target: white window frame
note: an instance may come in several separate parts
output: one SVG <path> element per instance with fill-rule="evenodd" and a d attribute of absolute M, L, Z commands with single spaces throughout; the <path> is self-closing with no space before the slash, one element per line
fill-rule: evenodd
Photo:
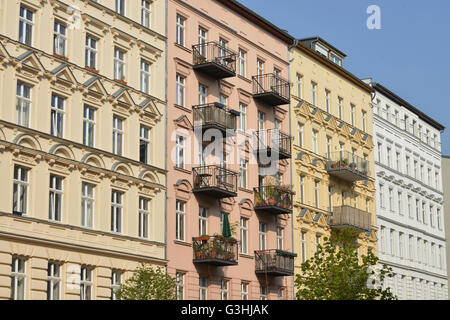
<path fill-rule="evenodd" d="M 176 278 L 175 276 L 176 282 L 176 292 L 177 300 L 184 300 L 184 287 L 185 283 L 184 282 L 185 278 L 185 274 L 181 272 L 176 272 Z"/>
<path fill-rule="evenodd" d="M 248 289 L 249 283 L 247 282 L 242 281 L 241 284 L 241 300 L 248 300 Z"/>
<path fill-rule="evenodd" d="M 33 36 L 34 22 L 34 18 L 35 12 L 26 7 L 22 6 L 21 5 L 20 10 L 21 12 L 22 10 L 24 14 L 23 16 L 20 11 L 19 13 L 19 34 L 18 32 L 19 37 L 18 41 L 29 46 L 33 46 Z M 31 20 L 27 18 L 27 13 L 31 13 Z M 20 35 L 22 31 L 22 38 Z M 29 41 L 26 40 L 29 38 Z"/>
<path fill-rule="evenodd" d="M 244 49 L 239 49 L 238 53 L 239 65 L 239 75 L 243 77 L 246 77 L 246 51 L 242 50 Z"/>
<path fill-rule="evenodd" d="M 126 12 L 126 0 L 115 0 L 115 12 L 121 15 L 125 16 Z"/>
<path fill-rule="evenodd" d="M 59 264 L 54 262 L 50 262 L 48 263 L 47 274 L 47 300 L 61 300 L 61 287 L 62 281 L 61 272 L 62 266 Z"/>
<path fill-rule="evenodd" d="M 123 119 L 119 117 L 114 115 L 113 118 L 113 153 L 117 155 L 121 156 L 123 155 L 124 127 L 124 121 Z"/>
<path fill-rule="evenodd" d="M 115 46 L 114 51 L 114 79 L 125 81 L 126 77 L 125 76 L 126 69 L 125 68 L 125 60 L 126 52 L 123 50 Z"/>
<path fill-rule="evenodd" d="M 149 164 L 150 162 L 150 154 L 151 134 L 151 129 L 145 126 L 141 125 L 140 128 L 140 137 L 139 152 L 140 162 L 145 164 Z M 145 159 L 141 159 L 141 150 L 144 146 L 145 148 Z"/>
<path fill-rule="evenodd" d="M 245 189 L 249 186 L 247 185 L 248 179 L 248 161 L 245 159 L 240 159 L 240 187 Z"/>
<path fill-rule="evenodd" d="M 306 233 L 305 231 L 301 231 L 301 262 L 303 263 L 307 260 L 306 253 L 307 255 L 306 244 Z"/>
<path fill-rule="evenodd" d="M 267 248 L 267 224 L 265 223 L 260 222 L 259 225 L 259 250 L 266 250 Z"/>
<path fill-rule="evenodd" d="M 229 292 L 229 280 L 226 279 L 222 279 L 221 282 L 221 300 L 229 300 L 228 294 Z"/>
<path fill-rule="evenodd" d="M 67 26 L 61 22 L 56 20 L 55 19 L 54 26 L 54 33 L 53 52 L 58 55 L 64 57 L 66 57 L 67 37 Z"/>
<path fill-rule="evenodd" d="M 94 227 L 94 215 L 95 209 L 94 211 L 95 199 L 95 186 L 91 184 L 83 182 L 82 183 L 82 219 L 81 224 L 83 227 L 92 228 Z M 89 204 L 92 212 L 90 216 L 91 216 L 91 220 L 89 222 L 88 219 L 89 217 L 88 212 Z"/>
<path fill-rule="evenodd" d="M 177 135 L 176 138 L 176 167 L 179 168 L 184 169 L 185 165 L 184 153 L 185 149 L 185 137 L 180 135 Z"/>
<path fill-rule="evenodd" d="M 241 244 L 240 246 L 242 255 L 243 254 L 248 254 L 248 231 L 249 231 L 248 227 L 249 223 L 249 219 L 247 218 L 241 217 L 240 220 L 240 240 Z"/>
<path fill-rule="evenodd" d="M 96 110 L 90 106 L 84 105 L 83 114 L 83 144 L 90 147 L 94 147 L 95 145 L 95 133 L 96 121 L 95 123 Z"/>
<path fill-rule="evenodd" d="M 64 178 L 52 174 L 50 175 L 49 194 L 49 221 L 62 222 L 63 204 Z M 56 205 L 56 200 L 60 201 L 59 202 L 59 206 Z M 60 185 L 60 188 L 57 187 L 58 184 Z M 58 182 L 59 179 L 59 183 Z"/>
<path fill-rule="evenodd" d="M 185 82 L 186 78 L 183 76 L 179 74 L 177 74 L 176 77 L 176 104 L 183 107 L 185 106 Z"/>
<path fill-rule="evenodd" d="M 11 300 L 26 300 L 27 283 L 27 279 L 26 274 L 27 263 L 26 259 L 17 256 L 13 256 L 11 266 Z M 23 281 L 23 285 L 21 289 L 21 298 L 18 293 L 19 287 L 19 281 Z M 21 262 L 23 266 L 23 273 L 19 269 L 19 262 Z"/>
<path fill-rule="evenodd" d="M 280 227 L 277 227 L 277 249 L 280 250 L 284 250 L 284 228 Z"/>
<path fill-rule="evenodd" d="M 66 100 L 65 98 L 55 94 L 52 94 L 51 109 L 51 123 L 50 134 L 57 137 L 62 138 L 64 137 L 65 109 Z"/>
<path fill-rule="evenodd" d="M 32 101 L 32 87 L 22 82 L 18 81 L 17 84 L 16 99 L 17 97 L 16 114 L 16 123 L 21 126 L 28 127 L 30 126 L 30 117 Z"/>
<path fill-rule="evenodd" d="M 85 66 L 95 70 L 97 69 L 97 62 L 98 44 L 98 40 L 91 36 L 87 34 L 86 36 L 85 49 Z"/>
<path fill-rule="evenodd" d="M 150 200 L 142 197 L 140 197 L 139 200 L 139 237 L 142 238 L 148 239 L 149 237 L 149 232 L 150 210 Z"/>
<path fill-rule="evenodd" d="M 199 105 L 202 105 L 207 104 L 208 100 L 208 90 L 207 86 L 203 85 L 204 84 L 199 83 L 198 90 L 198 99 Z"/>
<path fill-rule="evenodd" d="M 176 19 L 176 44 L 180 45 L 184 47 L 185 47 L 185 28 L 186 18 L 182 17 L 182 16 L 177 14 Z"/>
<path fill-rule="evenodd" d="M 199 209 L 199 236 L 206 235 L 208 234 L 208 209 L 200 206 Z"/>
<path fill-rule="evenodd" d="M 145 28 L 151 29 L 151 20 L 152 22 L 151 15 L 152 11 L 151 13 L 152 8 L 151 6 L 151 2 L 147 0 L 142 0 L 141 3 L 141 22 L 142 26 L 147 27 Z"/>
<path fill-rule="evenodd" d="M 185 221 L 186 211 L 185 213 L 186 207 L 186 202 L 180 200 L 176 200 L 176 240 L 181 241 L 185 241 Z"/>
<path fill-rule="evenodd" d="M 80 279 L 80 300 L 93 300 L 93 269 L 89 267 L 85 266 L 81 266 Z"/>
<path fill-rule="evenodd" d="M 121 285 L 123 276 L 123 272 L 122 272 L 118 270 L 112 270 L 111 273 L 111 300 L 117 300 L 116 293 L 117 290 L 119 290 Z"/>
<path fill-rule="evenodd" d="M 207 300 L 208 298 L 208 279 L 204 277 L 199 277 L 199 300 Z"/>
<path fill-rule="evenodd" d="M 239 122 L 239 129 L 244 132 L 246 131 L 247 125 L 247 105 L 240 103 L 239 106 L 240 111 Z"/>
<path fill-rule="evenodd" d="M 28 209 L 29 187 L 29 183 L 30 169 L 21 166 L 15 165 L 14 167 L 13 186 L 13 212 L 21 213 L 22 215 L 26 215 Z M 16 176 L 16 170 L 18 175 Z"/>
<path fill-rule="evenodd" d="M 123 207 L 124 193 L 121 192 L 116 190 L 112 190 L 111 195 L 111 232 L 117 233 L 121 233 L 123 228 L 122 229 L 123 217 Z"/>
<path fill-rule="evenodd" d="M 151 90 L 151 63 L 143 59 L 141 59 L 140 68 L 140 76 L 141 74 L 140 81 L 140 90 L 146 94 L 150 94 Z"/>

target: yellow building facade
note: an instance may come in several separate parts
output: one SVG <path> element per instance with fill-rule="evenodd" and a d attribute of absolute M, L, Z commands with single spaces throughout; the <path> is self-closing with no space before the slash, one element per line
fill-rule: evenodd
<path fill-rule="evenodd" d="M 166 267 L 165 204 L 166 175 L 164 153 L 157 152 L 165 148 L 165 129 L 165 59 L 165 1 L 55 1 L 24 0 L 20 1 L 0 1 L 0 175 L 2 182 L 0 189 L 0 299 L 114 299 L 113 291 L 143 262 Z"/>
<path fill-rule="evenodd" d="M 313 256 L 319 243 L 323 243 L 323 238 L 329 236 L 332 229 L 338 229 L 349 226 L 361 231 L 358 241 L 359 253 L 364 255 L 369 247 L 376 253 L 376 235 L 375 192 L 373 170 L 373 157 L 371 88 L 341 67 L 346 55 L 320 38 L 298 39 L 290 49 L 291 117 L 291 130 L 293 137 L 292 179 L 295 191 L 293 221 L 294 252 L 298 254 L 295 262 L 296 274 L 301 273 L 300 264 Z"/>

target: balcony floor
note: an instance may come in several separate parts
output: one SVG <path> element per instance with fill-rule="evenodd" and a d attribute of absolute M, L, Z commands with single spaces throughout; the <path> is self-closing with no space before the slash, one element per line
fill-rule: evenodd
<path fill-rule="evenodd" d="M 348 228 L 352 228 L 358 230 L 362 232 L 370 232 L 371 230 L 367 228 L 357 226 L 350 224 L 335 224 L 329 223 L 330 227 L 336 230 L 340 230 Z"/>
<path fill-rule="evenodd" d="M 271 268 L 266 271 L 255 271 L 255 274 L 260 275 L 267 275 L 277 277 L 292 276 L 294 275 L 294 271 L 291 271 L 274 268 Z"/>
<path fill-rule="evenodd" d="M 259 211 L 271 214 L 290 214 L 292 213 L 292 209 L 287 209 L 282 207 L 276 206 L 272 206 L 266 205 L 268 206 L 255 206 L 254 209 L 255 211 Z"/>
<path fill-rule="evenodd" d="M 217 266 L 231 266 L 238 265 L 238 263 L 237 261 L 225 260 L 209 258 L 205 259 L 193 259 L 193 263 L 196 264 L 207 264 Z"/>
<path fill-rule="evenodd" d="M 204 194 L 204 195 L 212 197 L 222 199 L 220 198 L 225 198 L 236 197 L 238 193 L 231 191 L 227 191 L 229 190 L 213 187 L 203 187 L 205 188 L 201 188 L 193 189 L 193 192 L 197 194 Z"/>
<path fill-rule="evenodd" d="M 225 67 L 219 64 L 212 62 L 205 62 L 205 63 L 194 65 L 193 68 L 194 70 L 207 74 L 212 77 L 216 79 L 221 79 L 225 78 L 234 77 L 236 76 L 236 73 L 232 70 L 228 69 Z"/>
<path fill-rule="evenodd" d="M 272 156 L 272 148 L 267 148 L 263 149 L 258 149 L 257 153 L 258 159 L 259 162 L 260 157 L 266 157 L 266 154 L 269 158 Z M 291 157 L 291 153 L 280 151 L 274 150 L 273 152 L 276 153 L 278 153 L 278 158 L 279 160 L 290 159 Z"/>
<path fill-rule="evenodd" d="M 263 93 L 258 93 L 253 95 L 254 99 L 261 101 L 269 105 L 274 106 L 289 104 L 290 102 L 288 98 L 285 98 L 276 93 L 270 92 L 265 92 Z"/>
<path fill-rule="evenodd" d="M 352 170 L 348 168 L 338 168 L 334 169 L 332 168 L 327 170 L 329 174 L 338 178 L 349 182 L 353 182 L 363 180 L 367 180 L 368 178 L 367 176 L 360 172 L 355 170 Z"/>
<path fill-rule="evenodd" d="M 227 133 L 228 136 L 235 136 L 237 135 L 237 131 L 234 129 L 225 127 L 225 126 L 220 124 L 214 123 L 205 123 L 207 124 L 199 125 L 202 129 L 202 132 L 204 132 L 209 129 L 216 129 L 222 132 L 223 133 Z"/>

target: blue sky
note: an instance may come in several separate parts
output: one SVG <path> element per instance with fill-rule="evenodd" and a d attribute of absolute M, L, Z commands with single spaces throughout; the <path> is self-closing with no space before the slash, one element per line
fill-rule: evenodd
<path fill-rule="evenodd" d="M 238 0 L 243 4 L 281 28 L 289 31 L 294 37 L 301 38 L 318 35 L 345 53 L 347 57 L 344 61 L 344 67 L 360 78 L 371 77 L 443 125 L 447 128 L 442 135 L 442 152 L 450 156 L 450 103 L 447 97 L 450 93 L 450 0 L 371 0 L 347 0 L 343 1 L 329 0 L 279 0 L 275 1 L 259 0 Z M 370 5 L 378 5 L 381 10 L 381 30 L 369 30 L 366 26 L 366 21 L 369 16 L 366 11 Z"/>

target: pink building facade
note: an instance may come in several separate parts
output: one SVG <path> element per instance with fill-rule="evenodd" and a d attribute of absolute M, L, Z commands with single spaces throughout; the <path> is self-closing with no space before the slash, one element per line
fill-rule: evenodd
<path fill-rule="evenodd" d="M 290 161 L 291 147 L 289 116 L 288 49 L 293 40 L 289 35 L 234 1 L 226 0 L 168 0 L 168 68 L 167 99 L 168 103 L 167 122 L 167 246 L 168 272 L 178 279 L 178 299 L 198 300 L 243 299 L 293 299 L 292 204 Z M 222 224 L 227 215 L 231 226 L 232 238 L 222 237 Z M 209 134 L 220 135 L 226 132 L 228 136 L 223 141 L 216 137 L 211 144 L 202 140 Z M 264 154 L 273 160 L 264 163 Z"/>

